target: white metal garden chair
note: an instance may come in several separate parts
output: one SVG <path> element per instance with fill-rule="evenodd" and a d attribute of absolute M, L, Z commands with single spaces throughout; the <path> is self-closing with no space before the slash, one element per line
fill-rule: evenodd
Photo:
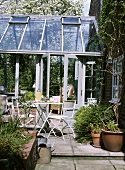
<path fill-rule="evenodd" d="M 49 135 L 50 137 L 51 133 L 54 133 L 55 137 L 56 135 L 56 129 L 59 130 L 62 136 L 64 141 L 65 141 L 64 135 L 63 134 L 63 130 L 68 127 L 72 132 L 75 139 L 75 135 L 74 130 L 71 124 L 70 125 L 70 121 L 74 120 L 73 119 L 75 108 L 76 101 L 72 100 L 74 101 L 68 100 L 70 101 L 64 101 L 63 103 L 61 115 L 55 115 L 50 113 L 48 117 L 48 118 L 51 122 L 51 129 Z M 68 111 L 70 111 L 70 114 L 68 114 Z M 63 126 L 60 125 L 63 123 Z"/>

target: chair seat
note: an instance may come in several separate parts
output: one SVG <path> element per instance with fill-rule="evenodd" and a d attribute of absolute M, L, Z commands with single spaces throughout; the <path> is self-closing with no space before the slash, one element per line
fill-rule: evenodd
<path fill-rule="evenodd" d="M 67 118 L 67 116 L 61 115 L 49 115 L 48 118 L 53 119 L 60 119 L 58 120 L 65 118 Z"/>
<path fill-rule="evenodd" d="M 69 120 L 69 117 L 64 115 L 51 115 L 51 112 L 50 115 L 48 117 L 49 120 L 51 121 L 50 126 L 51 129 L 49 134 L 48 137 L 49 137 L 52 132 L 56 137 L 56 132 L 55 131 L 56 129 L 59 130 L 62 135 L 64 141 L 65 141 L 64 134 L 63 136 L 63 131 L 66 127 L 70 128 L 73 134 L 73 135 L 75 139 L 75 134 L 73 128 L 72 128 L 67 120 L 67 117 Z M 62 121 L 63 122 L 65 123 L 65 126 L 60 127 L 62 126 L 60 126 Z"/>
<path fill-rule="evenodd" d="M 28 115 L 28 116 L 25 114 L 19 114 L 19 117 L 22 118 L 28 118 L 26 117 L 30 118 L 34 118 L 35 116 L 31 114 Z"/>

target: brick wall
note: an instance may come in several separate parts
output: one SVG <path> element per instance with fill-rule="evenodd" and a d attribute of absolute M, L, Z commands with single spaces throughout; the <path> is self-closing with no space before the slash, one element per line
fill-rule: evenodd
<path fill-rule="evenodd" d="M 112 99 L 112 75 L 111 71 L 112 69 L 112 65 L 108 65 L 107 70 L 106 68 L 107 71 L 105 73 L 104 89 L 105 89 L 104 92 L 105 92 L 104 94 L 104 98 L 107 102 L 108 101 Z"/>

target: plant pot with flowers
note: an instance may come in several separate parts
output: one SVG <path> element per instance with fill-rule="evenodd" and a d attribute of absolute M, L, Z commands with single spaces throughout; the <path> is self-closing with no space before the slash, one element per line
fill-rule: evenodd
<path fill-rule="evenodd" d="M 114 121 L 110 121 L 112 122 L 108 122 L 105 127 L 106 128 L 102 129 L 102 139 L 106 150 L 114 152 L 118 152 L 122 150 L 123 146 L 124 136 L 124 132 L 122 131 L 118 128 L 118 124 Z"/>
<path fill-rule="evenodd" d="M 105 120 L 104 124 L 104 128 L 102 130 L 102 138 L 104 145 L 105 149 L 109 151 L 116 152 L 118 152 L 122 150 L 123 146 L 124 137 L 124 133 L 120 128 L 119 130 L 118 121 L 118 105 L 114 105 L 113 109 L 114 111 L 114 115 L 113 120 Z"/>
<path fill-rule="evenodd" d="M 94 124 L 90 123 L 91 133 L 92 142 L 92 146 L 93 146 L 98 148 L 103 147 L 102 139 L 101 135 L 102 129 L 102 125 L 96 124 Z"/>

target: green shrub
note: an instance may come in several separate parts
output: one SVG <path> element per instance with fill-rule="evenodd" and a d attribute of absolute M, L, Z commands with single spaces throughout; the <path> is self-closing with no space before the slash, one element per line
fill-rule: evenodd
<path fill-rule="evenodd" d="M 26 131 L 27 130 L 19 127 L 20 123 L 20 119 L 16 115 L 14 119 L 10 118 L 9 122 L 4 122 L 2 118 L 2 116 L 4 115 L 0 114 L 0 167 L 3 167 L 6 163 L 6 169 L 10 170 L 14 170 L 19 169 L 23 166 L 22 161 L 23 155 L 21 150 L 25 144 L 27 144 L 32 137 L 33 139 L 33 136 L 32 135 L 28 133 L 27 135 Z"/>
<path fill-rule="evenodd" d="M 112 105 L 108 106 L 107 104 L 99 104 L 97 105 L 91 105 L 87 107 L 88 106 L 84 106 L 82 107 L 75 113 L 74 118 L 77 121 L 74 123 L 74 127 L 76 131 L 78 134 L 78 141 L 80 142 L 84 141 L 82 142 L 90 141 L 91 137 L 91 130 L 92 124 L 94 128 L 102 129 L 104 125 L 107 121 L 115 119 L 114 118 L 114 114 L 113 107 Z"/>
<path fill-rule="evenodd" d="M 25 93 L 27 94 L 24 95 L 24 101 L 30 101 L 35 99 L 34 92 L 29 91 Z"/>
<path fill-rule="evenodd" d="M 0 158 L 1 162 L 0 163 L 0 168 L 3 163 L 4 160 L 8 160 L 6 161 L 10 164 L 6 166 L 10 167 L 9 168 L 9 170 L 18 169 L 23 166 L 22 161 L 23 155 L 21 150 L 25 144 L 29 142 L 29 141 L 32 137 L 32 135 L 30 134 L 24 134 L 24 129 L 19 129 L 16 121 L 11 121 L 7 123 L 5 123 L 1 121 L 0 124 Z"/>

